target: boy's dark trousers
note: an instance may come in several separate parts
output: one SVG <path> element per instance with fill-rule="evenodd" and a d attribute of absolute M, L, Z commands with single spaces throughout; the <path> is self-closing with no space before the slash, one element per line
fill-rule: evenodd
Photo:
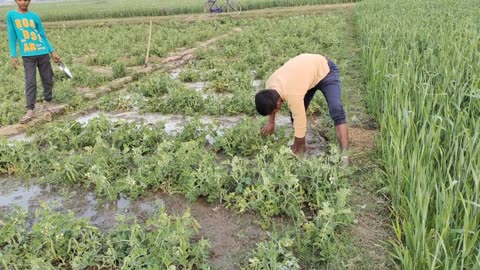
<path fill-rule="evenodd" d="M 22 57 L 23 61 L 25 76 L 25 85 L 26 103 L 26 107 L 28 110 L 32 110 L 35 108 L 37 89 L 36 73 L 36 69 L 38 68 L 43 87 L 43 96 L 45 101 L 50 102 L 53 97 L 52 88 L 53 90 L 53 77 L 54 75 L 50 61 L 50 57 L 49 54 L 42 54 L 44 55 L 32 56 L 26 56 Z"/>

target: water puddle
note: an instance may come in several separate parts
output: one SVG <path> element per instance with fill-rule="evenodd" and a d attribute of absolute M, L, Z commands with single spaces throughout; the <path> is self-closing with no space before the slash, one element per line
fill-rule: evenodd
<path fill-rule="evenodd" d="M 177 79 L 182 70 L 179 68 L 171 70 L 170 75 L 172 78 Z"/>
<path fill-rule="evenodd" d="M 183 131 L 185 126 L 195 118 L 181 115 L 168 115 L 156 113 L 142 113 L 138 111 L 133 111 L 113 113 L 97 111 L 94 111 L 76 118 L 76 121 L 84 125 L 88 124 L 92 120 L 101 116 L 105 117 L 111 121 L 118 122 L 122 121 L 149 124 L 157 124 L 162 123 L 167 134 L 174 136 Z M 231 128 L 241 122 L 246 117 L 242 116 L 203 116 L 199 118 L 201 124 L 212 126 L 212 131 L 220 135 L 223 133 L 223 130 Z M 328 151 L 328 142 L 319 134 L 309 128 L 307 131 L 307 143 L 311 146 L 308 154 L 312 156 L 317 156 Z M 276 126 L 287 126 L 287 132 L 293 132 L 290 117 L 285 115 L 276 115 Z M 17 142 L 29 142 L 33 140 L 33 137 L 29 137 L 25 133 L 8 138 L 10 144 Z M 215 144 L 215 140 L 211 135 L 207 135 L 205 139 L 211 144 Z"/>
<path fill-rule="evenodd" d="M 134 111 L 114 113 L 95 111 L 77 118 L 76 121 L 82 124 L 86 124 L 93 119 L 103 116 L 113 121 L 141 122 L 145 124 L 153 124 L 164 123 L 167 134 L 171 135 L 175 135 L 182 131 L 187 124 L 194 119 L 193 117 L 178 115 L 167 115 L 155 113 L 142 113 Z M 225 129 L 230 128 L 241 122 L 245 118 L 241 116 L 225 116 L 221 117 L 203 116 L 199 118 L 202 124 L 209 124 L 213 126 L 217 129 Z M 290 119 L 286 116 L 278 115 L 276 118 L 276 124 L 280 126 L 290 124 Z"/>
<path fill-rule="evenodd" d="M 95 118 L 97 118 L 101 116 L 101 112 L 97 111 L 95 111 L 81 116 L 76 119 L 76 121 L 82 124 L 86 124 Z M 106 115 L 106 114 L 107 113 L 103 114 Z"/>
<path fill-rule="evenodd" d="M 185 83 L 185 85 L 189 88 L 193 89 L 198 92 L 202 92 L 206 84 L 205 82 L 195 82 L 193 83 Z"/>
<path fill-rule="evenodd" d="M 26 135 L 26 133 L 23 133 L 7 138 L 7 140 L 10 146 L 16 142 L 32 142 L 34 138 Z"/>
<path fill-rule="evenodd" d="M 25 210 L 28 209 L 29 204 L 32 199 L 41 195 L 42 190 L 39 186 L 33 185 L 28 186 L 19 184 L 17 179 L 11 178 L 0 178 L 0 186 L 2 187 L 0 190 L 0 208 L 7 207 L 13 205 L 18 206 Z"/>
<path fill-rule="evenodd" d="M 119 215 L 127 215 L 131 217 L 136 217 L 138 222 L 142 222 L 152 216 L 160 207 L 164 207 L 168 215 L 179 216 L 189 210 L 194 218 L 198 221 L 201 227 L 200 234 L 211 242 L 211 253 L 210 262 L 218 269 L 236 269 L 233 263 L 238 254 L 254 247 L 257 242 L 266 238 L 266 234 L 255 222 L 256 217 L 249 214 L 236 214 L 218 204 L 210 204 L 202 200 L 191 202 L 180 196 L 175 196 L 159 193 L 147 193 L 135 200 L 121 196 L 116 201 L 107 201 L 98 197 L 91 191 L 86 190 L 82 187 L 74 187 L 59 189 L 41 187 L 36 185 L 27 186 L 23 180 L 12 178 L 0 178 L 0 185 L 2 189 L 0 193 L 0 210 L 10 210 L 16 206 L 20 206 L 30 214 L 32 219 L 36 210 L 42 202 L 46 202 L 53 210 L 62 212 L 71 211 L 77 216 L 89 219 L 92 225 L 96 226 L 103 230 L 108 230 L 114 227 Z"/>
<path fill-rule="evenodd" d="M 252 82 L 252 86 L 253 86 L 255 90 L 261 90 L 263 87 L 263 81 L 261 80 L 253 80 Z"/>

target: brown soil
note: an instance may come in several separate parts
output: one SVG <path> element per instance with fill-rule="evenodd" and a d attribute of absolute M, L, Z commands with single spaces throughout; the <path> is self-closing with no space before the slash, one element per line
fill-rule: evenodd
<path fill-rule="evenodd" d="M 24 124 L 19 124 L 21 123 L 10 125 L 0 127 L 0 137 L 8 137 L 19 134 L 25 132 L 27 128 L 31 127 L 38 124 L 47 122 L 52 121 L 52 117 L 54 117 L 52 114 L 44 109 L 42 104 L 37 104 L 35 111 L 34 118 L 30 121 Z M 56 111 L 55 115 L 60 115 L 65 113 L 67 106 L 63 104 L 61 104 L 54 107 Z"/>
<path fill-rule="evenodd" d="M 360 250 L 364 252 L 363 257 L 355 257 L 350 259 L 349 265 L 353 266 L 347 269 L 357 269 L 355 265 L 360 262 L 367 260 L 372 262 L 371 269 L 392 269 L 392 263 L 389 257 L 388 248 L 388 240 L 394 238 L 393 232 L 391 228 L 390 212 L 389 207 L 390 204 L 388 198 L 379 192 L 375 191 L 371 184 L 364 182 L 374 177 L 379 177 L 374 173 L 379 171 L 378 165 L 373 162 L 374 158 L 373 153 L 375 145 L 375 137 L 379 130 L 365 129 L 361 127 L 349 127 L 350 144 L 352 153 L 352 161 L 357 168 L 351 180 L 352 190 L 351 203 L 357 222 L 356 224 L 349 227 L 347 231 L 352 237 L 354 245 Z"/>
<path fill-rule="evenodd" d="M 83 56 L 78 57 L 73 59 L 73 64 L 87 64 L 88 60 L 90 57 L 94 57 L 96 55 L 95 50 L 90 49 L 88 53 L 83 55 Z"/>
<path fill-rule="evenodd" d="M 372 130 L 370 130 L 358 127 L 349 127 L 349 131 L 350 145 L 353 149 L 360 150 L 369 150 L 373 149 L 374 145 L 375 136 L 377 132 L 378 131 Z"/>
<path fill-rule="evenodd" d="M 210 46 L 219 40 L 225 38 L 231 34 L 232 34 L 230 31 L 229 33 L 223 34 L 202 42 L 197 43 L 195 47 L 187 49 L 180 49 L 176 51 L 171 53 L 165 58 L 161 60 L 161 63 L 168 65 L 170 69 L 178 68 L 178 67 L 182 66 L 187 62 L 193 58 L 195 51 L 201 48 L 206 48 Z M 243 30 L 237 27 L 232 29 L 235 32 L 240 32 Z"/>
<path fill-rule="evenodd" d="M 88 66 L 88 68 L 92 70 L 95 74 L 110 75 L 112 75 L 113 74 L 112 67 L 102 66 Z"/>
<path fill-rule="evenodd" d="M 191 210 L 192 214 L 197 220 L 202 227 L 200 231 L 211 243 L 210 263 L 218 269 L 239 269 L 238 261 L 243 252 L 255 248 L 256 243 L 266 239 L 267 235 L 255 222 L 256 216 L 248 214 L 234 214 L 229 210 L 218 204 L 209 204 L 204 201 L 200 201 L 194 204 L 186 204 L 183 199 L 179 199 L 174 203 L 167 207 L 173 212 L 176 211 L 184 212 L 187 205 Z"/>
<path fill-rule="evenodd" d="M 363 255 L 369 259 L 372 263 L 371 269 L 391 269 L 391 262 L 389 258 L 387 241 L 394 236 L 390 226 L 391 222 L 389 218 L 388 201 L 386 198 L 367 189 L 355 185 L 353 189 L 351 200 L 352 208 L 358 223 L 350 227 L 346 230 L 352 235 L 354 245 L 362 251 L 367 253 Z M 353 267 L 348 269 L 359 269 L 354 267 L 362 258 L 358 257 L 350 259 L 350 262 Z"/>

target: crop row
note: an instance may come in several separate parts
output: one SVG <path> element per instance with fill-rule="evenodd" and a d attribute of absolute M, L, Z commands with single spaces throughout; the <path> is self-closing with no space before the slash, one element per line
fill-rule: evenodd
<path fill-rule="evenodd" d="M 288 18 L 250 19 L 245 19 L 234 22 L 243 31 L 233 32 L 210 47 L 199 49 L 195 54 L 195 58 L 182 68 L 176 79 L 172 78 L 164 74 L 155 74 L 148 76 L 129 86 L 128 94 L 138 94 L 142 97 L 134 104 L 145 112 L 178 113 L 189 115 L 199 114 L 216 115 L 234 115 L 239 114 L 256 115 L 252 102 L 256 88 L 251 84 L 254 80 L 262 82 L 277 68 L 291 57 L 303 52 L 311 52 L 324 54 L 338 62 L 341 70 L 348 70 L 347 66 L 355 62 L 354 51 L 349 50 L 351 45 L 346 43 L 348 33 L 344 29 L 349 25 L 343 14 L 329 14 L 322 17 L 314 16 L 297 16 Z M 325 115 L 325 103 L 323 99 L 315 98 L 308 114 Z M 344 91 L 349 92 L 356 88 L 354 71 L 344 74 Z M 187 86 L 191 83 L 200 83 L 202 89 L 195 91 Z M 318 30 L 322 29 L 322 37 L 315 34 Z M 119 108 L 118 104 L 112 103 L 112 108 Z M 335 26 L 330 25 L 330 21 L 336 21 Z"/>
<path fill-rule="evenodd" d="M 84 125 L 74 121 L 67 121 L 49 124 L 32 134 L 33 141 L 10 144 L 2 139 L 0 149 L 0 173 L 12 174 L 26 179 L 37 178 L 36 182 L 64 186 L 78 184 L 96 191 L 97 195 L 115 200 L 120 193 L 135 198 L 149 191 L 159 191 L 171 194 L 182 194 L 192 202 L 201 196 L 210 201 L 222 202 L 226 206 L 238 212 L 254 211 L 262 218 L 257 222 L 270 228 L 273 216 L 284 215 L 290 218 L 295 225 L 297 235 L 314 234 L 308 248 L 327 246 L 336 227 L 351 222 L 351 214 L 346 205 L 348 193 L 345 181 L 345 172 L 336 165 L 340 162 L 338 154 L 316 158 L 298 158 L 291 155 L 289 148 L 285 147 L 287 137 L 281 135 L 285 131 L 279 130 L 279 137 L 272 137 L 267 141 L 251 134 L 257 132 L 262 123 L 248 119 L 223 133 L 208 125 L 203 125 L 194 120 L 175 137 L 165 134 L 162 125 L 148 126 L 135 123 L 114 123 L 100 117 Z M 4 255 L 3 262 L 10 266 L 21 256 L 29 259 L 32 251 L 5 247 L 13 236 L 0 242 Z M 52 256 L 48 258 L 50 264 L 66 259 L 64 267 L 75 265 L 78 259 Z M 70 254 L 62 241 L 47 244 L 62 254 Z M 14 225 L 6 221 L 0 228 L 0 233 L 14 233 L 9 228 Z M 20 246 L 35 241 L 35 233 L 28 231 L 29 237 L 23 239 Z M 307 220 L 306 209 L 318 214 L 314 220 Z M 208 148 L 207 134 L 216 141 Z M 94 260 L 86 263 L 91 266 L 98 263 Z M 86 251 L 93 252 L 90 247 L 85 247 Z M 66 237 L 63 231 L 60 237 Z M 306 245 L 299 240 L 298 244 Z M 305 228 L 298 231 L 299 226 Z M 185 264 L 175 263 L 180 266 Z"/>
<path fill-rule="evenodd" d="M 75 0 L 66 2 L 54 2 L 43 4 L 35 4 L 31 6 L 33 10 L 39 14 L 44 21 L 60 21 L 75 20 L 94 19 L 117 18 L 140 16 L 159 16 L 203 12 L 203 6 L 206 1 L 198 0 L 178 0 L 174 1 L 166 0 L 144 0 L 140 6 L 132 1 L 124 0 L 90 1 L 84 1 Z M 287 6 L 314 5 L 356 2 L 360 0 L 261 0 L 238 0 L 243 10 L 251 10 L 263 8 Z M 14 8 L 14 6 L 2 6 L 0 9 L 0 18 L 4 18 L 7 11 Z M 220 5 L 224 3 L 224 0 L 219 0 Z"/>
<path fill-rule="evenodd" d="M 478 45 L 480 41 L 480 7 L 476 1 L 429 0 L 421 1 L 387 1 L 370 0 L 360 5 L 357 12 L 369 93 L 369 103 L 381 124 L 381 146 L 395 215 L 394 228 L 397 237 L 393 244 L 393 256 L 403 269 L 480 269 L 480 180 L 479 176 L 480 160 L 480 78 L 480 53 Z"/>

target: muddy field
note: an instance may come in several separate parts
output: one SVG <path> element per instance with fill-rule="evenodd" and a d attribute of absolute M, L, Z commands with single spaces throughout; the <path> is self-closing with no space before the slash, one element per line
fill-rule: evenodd
<path fill-rule="evenodd" d="M 107 231 L 115 225 L 119 216 L 135 217 L 140 222 L 145 221 L 162 207 L 169 215 L 178 216 L 189 210 L 201 227 L 200 234 L 211 242 L 209 262 L 218 269 L 239 269 L 241 260 L 245 258 L 247 252 L 253 250 L 257 244 L 270 239 L 270 231 L 262 229 L 258 223 L 259 218 L 258 214 L 250 212 L 240 214 L 228 209 L 220 202 L 212 204 L 201 198 L 194 202 L 188 202 L 183 196 L 149 191 L 134 200 L 120 194 L 114 201 L 97 196 L 92 188 L 78 185 L 68 187 L 44 186 L 37 185 L 35 179 L 25 179 L 3 176 L 0 180 L 0 211 L 9 212 L 16 206 L 28 211 L 32 220 L 40 204 L 44 202 L 57 211 L 63 212 L 72 211 L 76 216 L 89 220 L 92 225 Z M 167 74 L 176 81 L 185 67 L 190 61 L 194 61 L 197 51 L 215 46 L 220 41 L 243 31 L 241 27 L 236 27 L 227 34 L 222 34 L 198 43 L 192 48 L 179 48 L 164 57 L 152 57 L 147 65 L 129 67 L 127 76 L 116 79 L 97 87 L 77 87 L 77 91 L 85 100 L 89 100 L 88 105 L 77 111 L 72 111 L 67 104 L 57 104 L 58 114 L 38 113 L 35 120 L 25 125 L 14 124 L 0 127 L 0 135 L 8 138 L 10 146 L 16 142 L 32 142 L 35 137 L 35 132 L 26 133 L 31 129 L 49 122 L 72 120 L 84 125 L 99 117 L 104 117 L 113 122 L 126 122 L 149 126 L 163 125 L 166 134 L 174 136 L 182 131 L 195 117 L 179 114 L 146 113 L 133 105 L 128 110 L 114 111 L 105 111 L 98 108 L 97 99 L 114 95 L 123 96 L 127 102 L 136 98 L 130 93 L 128 87 L 145 76 L 157 74 Z M 369 252 L 368 257 L 382 269 L 386 269 L 387 253 L 383 242 L 389 235 L 385 199 L 357 183 L 354 175 L 351 180 L 354 190 L 353 206 L 359 219 L 347 230 L 356 246 Z M 360 159 L 372 152 L 377 127 L 375 122 L 364 116 L 362 110 L 361 117 L 351 126 L 352 166 L 363 163 Z M 337 143 L 329 128 L 324 126 L 324 115 L 309 116 L 309 125 L 307 131 L 307 157 L 318 157 L 328 155 L 332 143 Z M 239 18 L 289 16 L 300 14 L 322 14 L 331 10 L 350 9 L 352 4 L 284 9 L 274 9 L 244 13 Z M 245 120 L 245 115 L 214 116 L 202 115 L 199 123 L 212 125 L 214 129 L 220 133 L 225 132 Z M 205 93 L 209 81 L 182 83 L 186 88 L 207 98 L 212 93 Z M 46 24 L 53 28 L 85 23 L 106 25 L 115 24 L 115 20 L 56 23 Z M 281 114 L 276 117 L 276 124 L 285 129 L 287 135 L 291 135 L 293 131 L 289 116 Z M 87 66 L 92 72 L 106 76 L 111 76 L 113 72 L 111 67 L 103 66 Z M 201 16 L 188 15 L 175 17 L 176 20 L 186 21 L 203 19 L 212 20 Z M 254 78 L 251 82 L 252 90 L 256 91 L 262 88 L 264 81 Z M 73 64 L 86 64 L 88 57 L 96 57 L 92 54 L 72 59 Z M 275 217 L 275 223 L 288 225 L 292 220 L 280 215 Z M 355 256 L 346 260 L 354 264 L 365 259 Z M 154 18 L 153 21 L 159 23 L 173 18 Z M 205 140 L 212 146 L 214 141 L 206 135 Z M 214 94 L 228 99 L 230 94 Z M 359 172 L 358 177 L 364 177 L 369 172 Z M 140 18 L 131 18 L 128 22 L 135 23 Z M 249 73 L 254 76 L 256 71 L 251 69 Z M 252 117 L 257 120 L 262 118 Z"/>

